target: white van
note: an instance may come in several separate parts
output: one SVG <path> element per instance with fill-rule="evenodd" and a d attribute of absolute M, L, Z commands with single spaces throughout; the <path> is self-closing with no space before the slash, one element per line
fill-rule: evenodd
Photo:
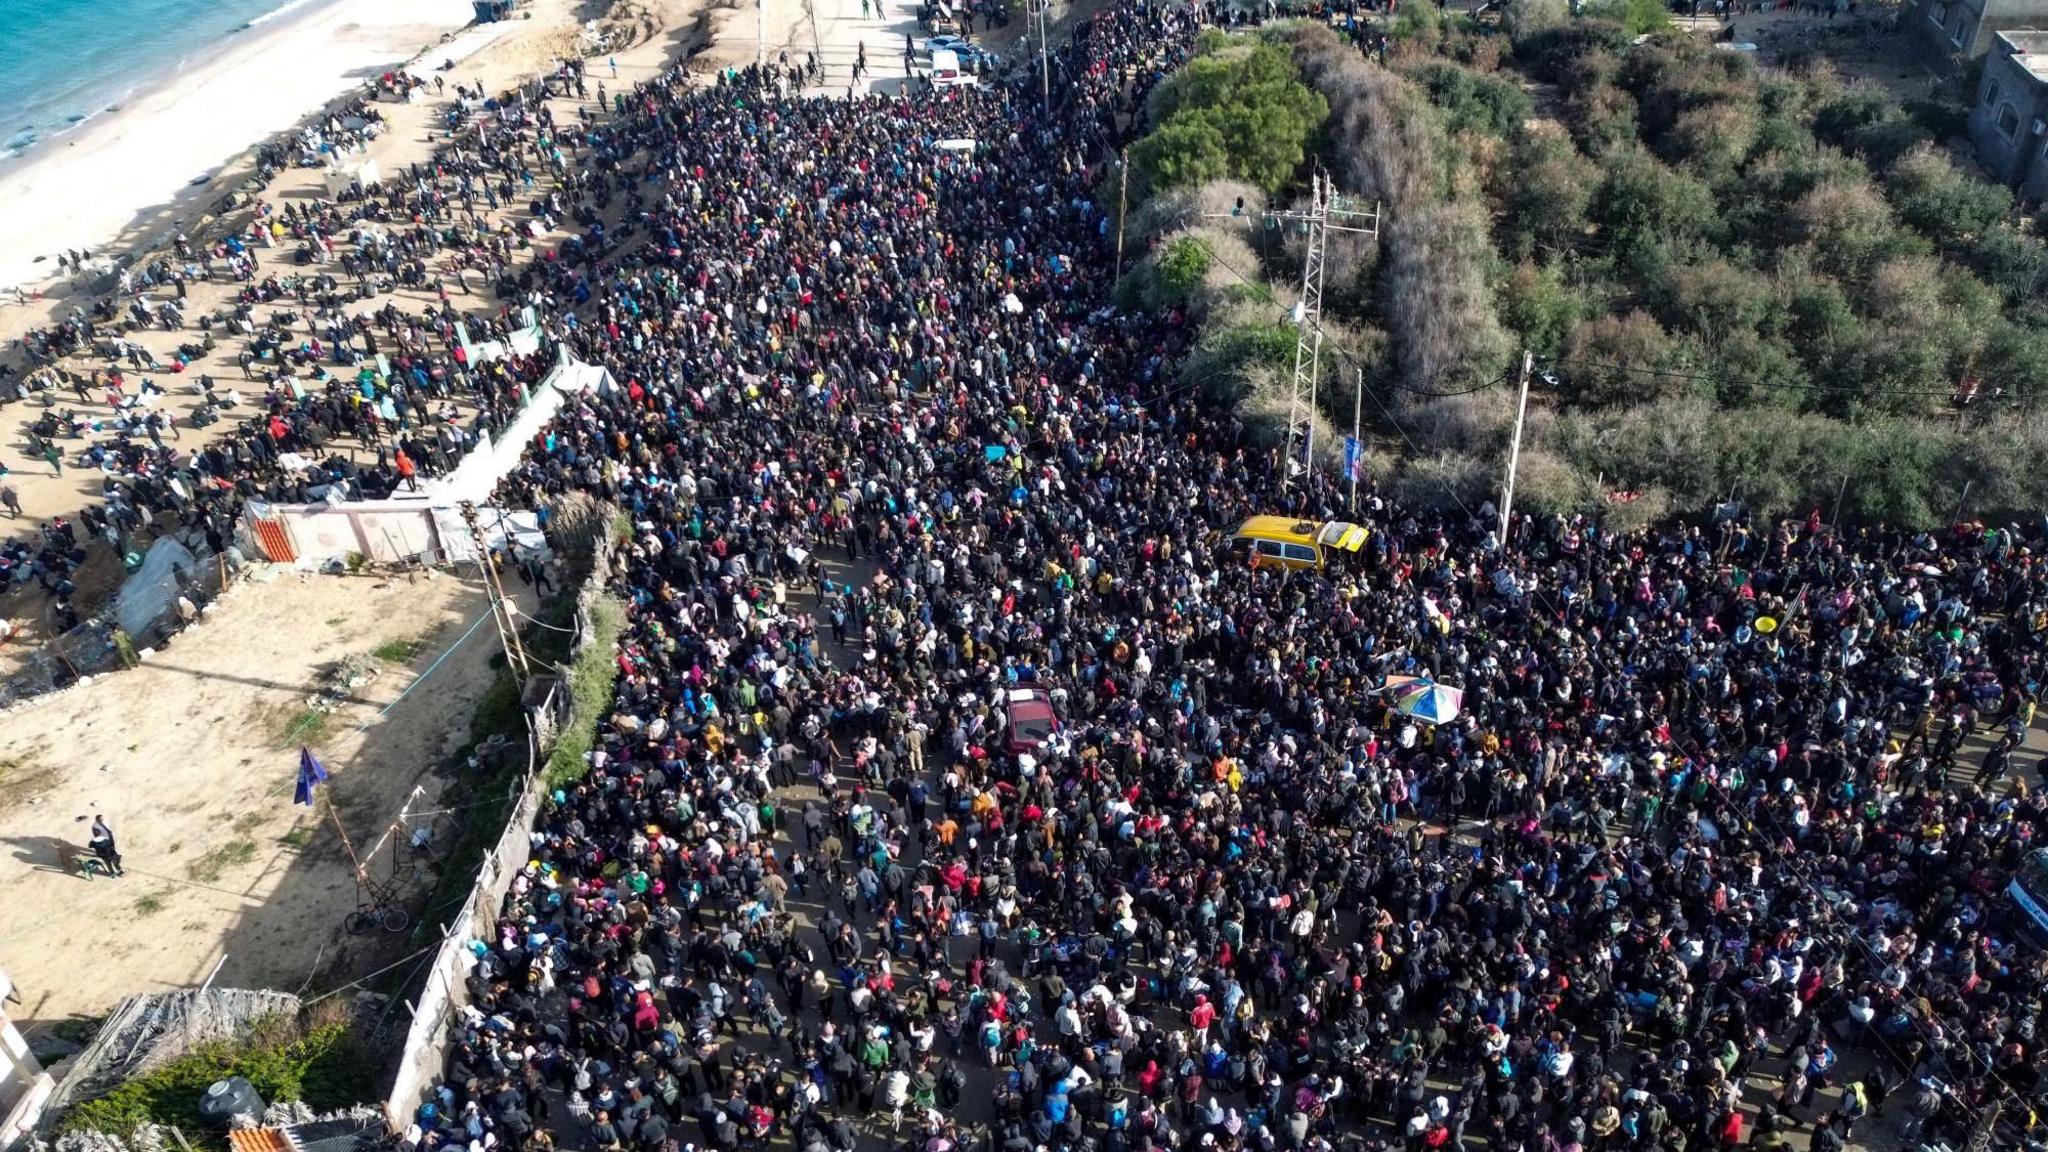
<path fill-rule="evenodd" d="M 936 88 L 956 86 L 972 86 L 977 83 L 973 74 L 963 69 L 958 53 L 950 50 L 939 50 L 931 53 L 930 83 Z"/>

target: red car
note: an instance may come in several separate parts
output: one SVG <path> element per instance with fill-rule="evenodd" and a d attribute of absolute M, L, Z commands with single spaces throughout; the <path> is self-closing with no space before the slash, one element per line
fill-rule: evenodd
<path fill-rule="evenodd" d="M 1059 728 L 1059 722 L 1048 693 L 1038 688 L 1013 688 L 1008 691 L 1006 707 L 1009 751 L 1014 754 L 1033 752 L 1047 741 Z"/>

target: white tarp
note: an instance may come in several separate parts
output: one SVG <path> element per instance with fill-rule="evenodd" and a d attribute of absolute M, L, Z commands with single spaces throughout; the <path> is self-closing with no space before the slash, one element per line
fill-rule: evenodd
<path fill-rule="evenodd" d="M 458 335 L 469 363 L 473 366 L 485 364 L 511 356 L 531 356 L 540 349 L 542 334 L 538 326 L 529 326 L 511 332 L 505 341 L 488 340 L 478 344 L 467 344 L 467 335 L 464 327 L 458 324 Z"/>
<path fill-rule="evenodd" d="M 323 174 L 327 199 L 334 199 L 346 192 L 352 184 L 359 182 L 367 188 L 380 182 L 380 170 L 375 160 L 364 156 L 332 163 Z"/>
<path fill-rule="evenodd" d="M 190 572 L 197 564 L 196 556 L 181 543 L 168 537 L 162 537 L 153 542 L 141 565 L 122 585 L 115 605 L 115 617 L 120 627 L 132 637 L 142 637 L 154 623 L 168 611 L 179 595 L 178 570 Z"/>
<path fill-rule="evenodd" d="M 603 367 L 566 359 L 549 376 L 543 383 L 543 387 L 550 387 L 565 393 L 570 392 L 608 394 L 617 388 L 616 381 Z"/>

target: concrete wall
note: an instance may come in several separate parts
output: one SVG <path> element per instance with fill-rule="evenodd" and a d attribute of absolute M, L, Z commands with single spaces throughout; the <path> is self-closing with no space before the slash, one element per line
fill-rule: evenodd
<path fill-rule="evenodd" d="M 1994 49 L 1996 32 L 2014 29 L 2048 27 L 2048 0 L 1908 0 L 1901 13 L 1901 31 L 1916 42 L 1924 62 L 1935 68 L 1944 68 L 1955 57 L 1974 59 Z"/>
<path fill-rule="evenodd" d="M 5 1006 L 13 992 L 13 985 L 4 970 L 0 970 L 0 1149 L 12 1148 L 33 1131 L 44 1104 L 55 1087 L 53 1078 L 44 1072 L 19 1030 L 7 1017 Z"/>
<path fill-rule="evenodd" d="M 2025 64 L 2027 55 L 2048 53 L 2048 31 L 2005 31 L 1994 36 L 1995 46 L 1987 56 L 1980 85 L 1972 103 L 1967 127 L 1979 162 L 1994 181 L 2019 188 L 2030 200 L 2039 201 L 2048 190 L 2048 159 L 2043 156 L 2048 147 L 2048 133 L 2035 133 L 2036 122 L 2048 123 L 2048 81 Z"/>

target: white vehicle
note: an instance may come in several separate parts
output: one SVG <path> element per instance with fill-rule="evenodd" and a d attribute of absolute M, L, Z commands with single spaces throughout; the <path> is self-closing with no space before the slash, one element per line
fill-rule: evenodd
<path fill-rule="evenodd" d="M 948 50 L 932 52 L 931 60 L 930 83 L 936 88 L 959 86 L 974 86 L 977 82 L 973 74 L 963 68 L 956 52 Z"/>

